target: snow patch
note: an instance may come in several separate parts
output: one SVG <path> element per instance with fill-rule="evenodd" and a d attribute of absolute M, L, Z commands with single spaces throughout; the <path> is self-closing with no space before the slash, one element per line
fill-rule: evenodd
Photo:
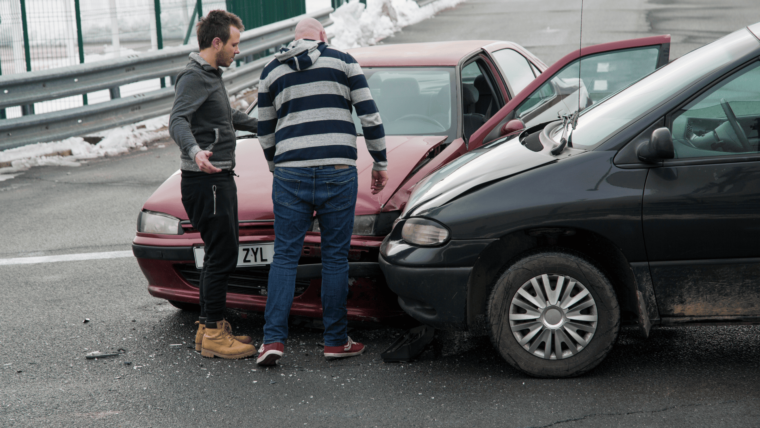
<path fill-rule="evenodd" d="M 331 14 L 334 24 L 326 29 L 329 35 L 335 35 L 330 44 L 340 49 L 346 49 L 373 45 L 399 31 L 404 27 L 415 24 L 432 17 L 441 10 L 458 5 L 467 0 L 438 0 L 421 7 L 414 0 L 369 0 L 367 6 L 356 0 L 352 0 Z"/>
<path fill-rule="evenodd" d="M 32 144 L 0 152 L 0 172 L 0 181 L 14 177 L 11 173 L 23 171 L 34 166 L 52 165 L 76 167 L 80 165 L 81 160 L 90 159 L 107 156 L 114 156 L 125 153 L 132 149 L 144 146 L 159 139 L 168 137 L 168 126 L 169 114 L 159 117 L 94 134 L 102 139 L 96 144 L 90 144 L 81 137 L 72 137 L 64 140 L 53 142 Z"/>

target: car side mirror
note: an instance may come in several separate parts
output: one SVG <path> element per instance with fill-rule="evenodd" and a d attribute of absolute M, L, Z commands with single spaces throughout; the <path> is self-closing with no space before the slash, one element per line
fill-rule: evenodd
<path fill-rule="evenodd" d="M 505 124 L 502 128 L 500 132 L 500 136 L 505 136 L 517 131 L 519 131 L 525 128 L 524 123 L 519 119 L 512 119 Z"/>
<path fill-rule="evenodd" d="M 646 163 L 655 163 L 662 160 L 674 158 L 674 149 L 672 137 L 669 129 L 664 127 L 653 130 L 650 140 L 639 145 L 636 150 L 636 154 L 640 160 Z"/>

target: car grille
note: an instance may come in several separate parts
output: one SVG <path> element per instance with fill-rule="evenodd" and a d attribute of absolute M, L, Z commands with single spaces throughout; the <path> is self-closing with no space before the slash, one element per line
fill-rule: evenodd
<path fill-rule="evenodd" d="M 228 292 L 249 295 L 267 295 L 269 266 L 238 268 L 230 275 L 228 283 Z M 191 286 L 198 288 L 199 284 L 201 271 L 191 264 L 178 264 L 174 266 L 176 270 Z M 298 296 L 304 293 L 310 284 L 310 279 L 301 280 L 296 279 L 295 290 L 294 296 Z"/>

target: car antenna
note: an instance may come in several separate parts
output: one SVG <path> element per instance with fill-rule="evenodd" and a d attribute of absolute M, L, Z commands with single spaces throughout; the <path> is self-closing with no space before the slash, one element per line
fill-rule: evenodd
<path fill-rule="evenodd" d="M 572 131 L 575 130 L 580 112 L 580 102 L 582 86 L 581 72 L 582 62 L 582 46 L 583 0 L 581 0 L 580 23 L 579 50 L 579 56 L 578 63 L 579 67 L 578 96 L 578 108 L 574 113 L 560 116 L 563 120 L 563 130 L 559 145 L 551 150 L 551 154 L 556 156 L 563 152 L 568 145 L 572 147 Z M 569 124 L 572 128 L 569 133 L 567 127 Z"/>
<path fill-rule="evenodd" d="M 581 91 L 583 84 L 581 75 L 582 63 L 582 39 L 583 17 L 583 0 L 581 0 L 580 23 L 579 48 L 579 75 L 578 104 L 578 108 L 575 113 L 572 119 L 572 126 L 573 130 L 575 130 L 580 113 L 581 109 Z M 572 134 L 567 138 L 571 139 Z"/>

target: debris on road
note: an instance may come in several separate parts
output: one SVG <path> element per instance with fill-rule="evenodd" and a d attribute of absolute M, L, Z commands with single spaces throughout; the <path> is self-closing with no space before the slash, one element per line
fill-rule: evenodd
<path fill-rule="evenodd" d="M 412 360 L 424 351 L 425 347 L 431 343 L 435 336 L 435 331 L 432 327 L 423 325 L 412 329 L 407 333 L 396 339 L 392 345 L 381 354 L 381 356 L 384 362 L 407 362 Z"/>
<path fill-rule="evenodd" d="M 87 354 L 86 354 L 85 358 L 89 360 L 94 359 L 119 356 L 125 353 L 127 351 L 122 348 L 120 348 L 117 352 L 113 353 L 103 353 L 99 351 L 94 351 Z"/>
<path fill-rule="evenodd" d="M 85 318 L 83 321 L 83 324 L 89 323 L 90 321 L 90 319 L 89 318 Z"/>

